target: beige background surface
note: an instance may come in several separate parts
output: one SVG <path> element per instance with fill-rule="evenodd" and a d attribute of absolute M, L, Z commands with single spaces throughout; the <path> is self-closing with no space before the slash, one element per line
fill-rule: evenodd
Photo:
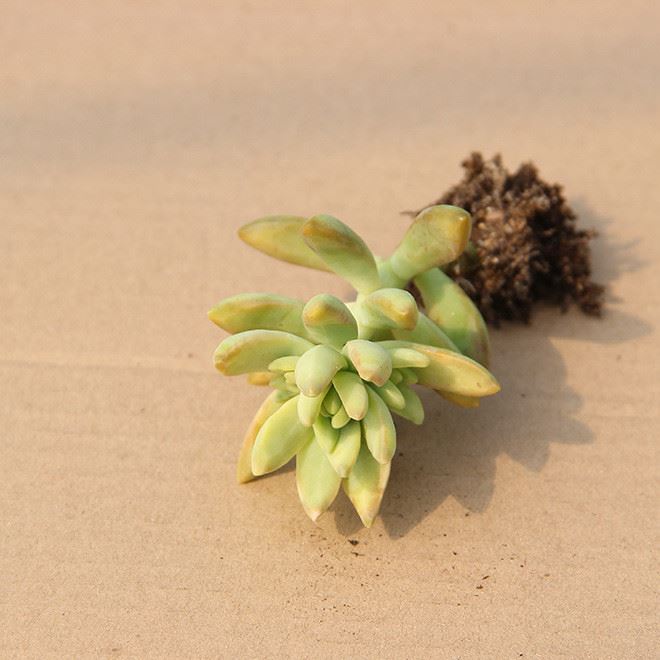
<path fill-rule="evenodd" d="M 659 366 L 660 51 L 657 2 L 485 3 L 391 2 L 0 2 L 0 477 L 1 519 L 0 645 L 2 657 L 81 657 L 651 658 L 656 647 L 658 504 Z M 401 425 L 400 450 L 379 521 L 364 531 L 343 497 L 316 527 L 299 507 L 291 471 L 239 488 L 233 478 L 240 438 L 264 391 L 214 373 L 209 359 L 221 335 L 205 318 L 205 311 L 223 296 L 250 289 L 309 296 L 323 290 L 348 293 L 335 278 L 272 262 L 238 242 L 236 227 L 261 214 L 331 212 L 355 227 L 378 252 L 393 248 L 407 223 L 398 211 L 427 203 L 460 177 L 459 161 L 473 149 L 503 153 L 509 166 L 533 157 L 547 178 L 562 182 L 583 223 L 602 231 L 594 250 L 596 278 L 608 284 L 608 309 L 603 321 L 542 309 L 531 327 L 506 327 L 493 333 L 494 369 L 505 388 L 474 413 L 427 398 L 428 420 L 420 432 Z"/>

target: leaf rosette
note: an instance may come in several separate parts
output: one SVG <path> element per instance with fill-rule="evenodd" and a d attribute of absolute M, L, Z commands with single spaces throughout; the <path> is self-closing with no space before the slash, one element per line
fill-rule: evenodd
<path fill-rule="evenodd" d="M 438 267 L 455 260 L 464 251 L 470 231 L 470 215 L 454 206 L 437 206 L 421 211 L 389 260 L 377 259 L 358 235 L 334 217 L 321 215 L 308 219 L 291 216 L 276 216 L 260 219 L 242 228 L 238 234 L 246 243 L 276 258 L 307 267 L 332 271 L 347 280 L 357 291 L 356 301 L 347 303 L 325 293 L 305 302 L 273 294 L 242 294 L 223 300 L 208 313 L 211 320 L 230 334 L 216 349 L 213 363 L 226 376 L 247 374 L 250 382 L 273 388 L 257 413 L 245 437 L 238 464 L 238 480 L 243 483 L 280 468 L 295 457 L 298 494 L 306 512 L 314 521 L 331 505 L 342 486 L 365 526 L 370 526 L 379 511 L 397 444 L 393 414 L 418 425 L 424 421 L 424 409 L 413 385 L 428 387 L 459 406 L 475 407 L 481 398 L 496 393 L 500 386 L 487 368 L 489 344 L 486 327 L 475 305 Z M 424 304 L 424 313 L 405 287 L 414 280 Z"/>

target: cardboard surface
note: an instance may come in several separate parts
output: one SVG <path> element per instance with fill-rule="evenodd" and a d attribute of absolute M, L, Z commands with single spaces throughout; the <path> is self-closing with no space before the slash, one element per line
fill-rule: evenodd
<path fill-rule="evenodd" d="M 658 3 L 457 3 L 375 2 L 3 3 L 0 30 L 0 399 L 1 455 L 0 649 L 2 657 L 216 657 L 651 658 L 657 648 L 657 501 L 660 380 L 658 342 L 659 303 L 660 113 Z M 331 213 L 347 221 L 380 253 L 395 246 L 408 221 L 398 212 L 429 202 L 460 177 L 459 162 L 473 149 L 502 153 L 509 167 L 531 157 L 548 179 L 562 182 L 584 225 L 602 232 L 594 247 L 595 277 L 608 285 L 607 313 L 603 321 L 541 309 L 531 327 L 510 326 L 493 332 L 494 368 L 504 391 L 472 412 L 426 397 L 428 419 L 421 430 L 401 424 L 398 455 L 379 521 L 365 531 L 343 496 L 317 527 L 301 511 L 291 471 L 239 488 L 233 478 L 240 439 L 265 391 L 214 373 L 210 357 L 222 334 L 205 319 L 206 310 L 225 295 L 259 289 L 305 297 L 324 290 L 344 296 L 348 290 L 334 277 L 274 262 L 242 245 L 235 236 L 239 224 L 269 213 Z"/>

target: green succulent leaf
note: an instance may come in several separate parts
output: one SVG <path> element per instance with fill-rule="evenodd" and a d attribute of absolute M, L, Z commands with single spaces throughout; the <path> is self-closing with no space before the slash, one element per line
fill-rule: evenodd
<path fill-rule="evenodd" d="M 332 427 L 330 419 L 325 417 L 319 416 L 313 426 L 314 435 L 318 443 L 326 454 L 330 454 L 334 449 L 339 439 L 340 431 Z"/>
<path fill-rule="evenodd" d="M 306 333 L 301 317 L 304 305 L 300 301 L 280 295 L 256 293 L 248 293 L 234 296 L 223 300 L 210 310 L 208 314 L 210 320 L 229 333 L 233 334 L 255 329 L 278 330 L 305 337 Z"/>
<path fill-rule="evenodd" d="M 320 343 L 326 343 L 338 347 L 343 346 L 346 342 L 357 338 L 358 334 L 357 321 L 347 306 L 340 299 L 328 294 L 322 294 L 314 297 L 305 305 L 302 314 L 302 321 L 309 335 L 316 341 Z"/>
<path fill-rule="evenodd" d="M 396 450 L 396 433 L 394 425 L 389 409 L 383 400 L 372 388 L 368 386 L 369 406 L 367 414 L 362 421 L 362 426 L 366 443 L 375 460 L 382 464 L 386 464 L 390 462 Z"/>
<path fill-rule="evenodd" d="M 347 343 L 344 349 L 344 353 L 349 359 L 362 379 L 366 381 L 371 382 L 380 387 L 389 380 L 392 370 L 392 360 L 389 354 L 381 344 L 359 339 Z"/>
<path fill-rule="evenodd" d="M 335 415 L 338 412 L 342 405 L 341 399 L 335 389 L 331 388 L 326 397 L 323 406 L 327 413 L 331 416 Z"/>
<path fill-rule="evenodd" d="M 408 291 L 395 288 L 385 288 L 372 292 L 361 301 L 361 308 L 365 325 L 380 328 L 414 330 L 418 323 L 419 311 L 414 298 Z"/>
<path fill-rule="evenodd" d="M 302 233 L 305 242 L 335 273 L 346 280 L 360 293 L 370 293 L 380 287 L 380 280 L 375 260 L 373 255 L 365 243 L 353 230 L 337 219 L 328 215 L 316 215 L 308 220 L 303 226 Z"/>
<path fill-rule="evenodd" d="M 378 512 L 389 477 L 391 463 L 380 464 L 373 457 L 366 445 L 362 442 L 357 459 L 347 478 L 343 483 L 344 490 L 349 498 L 365 526 L 370 528 Z"/>
<path fill-rule="evenodd" d="M 419 378 L 414 368 L 400 368 L 399 373 L 401 374 L 402 380 L 401 382 L 406 385 L 413 385 L 419 383 Z M 430 365 L 430 359 L 429 362 Z"/>
<path fill-rule="evenodd" d="M 433 321 L 420 312 L 416 326 L 413 330 L 397 329 L 393 329 L 392 334 L 395 339 L 423 344 L 451 350 L 458 351 L 457 347 L 447 334 Z"/>
<path fill-rule="evenodd" d="M 290 399 L 268 418 L 259 431 L 253 445 L 251 464 L 252 473 L 257 476 L 269 473 L 285 465 L 313 436 L 313 431 L 300 423 L 297 412 L 298 398 L 297 396 Z"/>
<path fill-rule="evenodd" d="M 345 358 L 334 348 L 324 345 L 316 345 L 305 353 L 298 361 L 295 371 L 295 380 L 298 387 L 305 396 L 316 397 L 329 386 L 336 373 L 347 366 Z"/>
<path fill-rule="evenodd" d="M 342 405 L 337 412 L 332 418 L 331 423 L 332 427 L 336 429 L 341 429 L 346 426 L 350 422 L 350 418 L 348 414 Z"/>
<path fill-rule="evenodd" d="M 239 483 L 245 483 L 255 478 L 255 476 L 252 471 L 252 450 L 258 433 L 268 418 L 270 418 L 290 397 L 277 390 L 270 393 L 259 408 L 252 421 L 244 437 L 243 443 L 239 455 L 237 470 L 237 479 Z"/>
<path fill-rule="evenodd" d="M 331 464 L 338 475 L 343 478 L 347 477 L 354 465 L 360 450 L 362 433 L 360 423 L 355 421 L 350 421 L 339 433 L 339 438 L 333 450 L 328 454 L 328 458 Z"/>
<path fill-rule="evenodd" d="M 312 427 L 312 426 L 320 414 L 323 401 L 327 393 L 327 388 L 318 395 L 314 397 L 309 397 L 303 394 L 300 395 L 298 401 L 298 413 L 299 419 L 302 425 L 308 427 Z"/>
<path fill-rule="evenodd" d="M 291 372 L 295 371 L 295 368 L 299 359 L 299 356 L 290 355 L 292 356 L 285 356 L 277 359 L 270 363 L 268 367 L 269 371 L 274 372 L 280 372 L 284 373 Z"/>
<path fill-rule="evenodd" d="M 428 367 L 416 370 L 420 384 L 439 391 L 471 397 L 482 397 L 494 394 L 500 390 L 499 384 L 492 374 L 484 367 L 472 359 L 458 353 L 444 349 L 410 343 L 394 341 L 379 342 L 385 348 L 392 348 L 403 346 L 416 350 L 430 357 L 430 363 Z"/>
<path fill-rule="evenodd" d="M 425 416 L 423 405 L 419 397 L 415 391 L 406 384 L 401 383 L 397 386 L 406 403 L 402 408 L 394 410 L 396 414 L 408 420 L 417 425 L 421 425 L 423 423 Z"/>
<path fill-rule="evenodd" d="M 405 407 L 405 400 L 402 394 L 396 385 L 390 380 L 382 386 L 375 388 L 377 393 L 385 403 L 389 407 L 397 411 Z"/>
<path fill-rule="evenodd" d="M 399 246 L 390 258 L 389 263 L 394 273 L 402 279 L 408 281 L 417 275 L 429 269 L 449 263 L 457 258 L 465 250 L 471 231 L 471 218 L 469 213 L 463 209 L 448 205 L 437 205 L 425 209 L 416 217 Z"/>
<path fill-rule="evenodd" d="M 268 370 L 268 366 L 275 360 L 281 357 L 293 355 L 301 355 L 315 346 L 301 337 L 285 332 L 273 330 L 249 330 L 228 337 L 219 345 L 214 354 L 215 367 L 225 375 L 229 376 Z"/>
<path fill-rule="evenodd" d="M 411 348 L 401 347 L 396 347 L 389 351 L 391 356 L 393 368 L 395 369 L 408 368 L 426 368 L 430 363 L 430 358 L 424 354 Z"/>
<path fill-rule="evenodd" d="M 357 374 L 347 371 L 340 371 L 333 380 L 333 384 L 349 417 L 354 420 L 362 420 L 367 413 L 368 405 L 368 396 L 365 385 L 362 380 Z"/>
<path fill-rule="evenodd" d="M 298 494 L 307 515 L 314 521 L 330 506 L 336 497 L 341 483 L 341 478 L 329 461 L 324 452 L 313 437 L 309 441 L 298 453 L 296 457 L 296 478 Z"/>
<path fill-rule="evenodd" d="M 422 274 L 415 278 L 414 282 L 420 293 L 429 318 L 439 326 L 451 339 L 462 353 L 487 367 L 489 363 L 490 345 L 487 327 L 478 309 L 462 288 L 443 272 L 436 268 Z"/>
<path fill-rule="evenodd" d="M 324 261 L 312 250 L 308 246 L 303 239 L 302 228 L 307 221 L 304 217 L 285 215 L 276 215 L 262 218 L 245 225 L 238 232 L 241 239 L 250 246 L 266 254 L 282 261 L 318 270 L 326 271 L 330 270 Z"/>

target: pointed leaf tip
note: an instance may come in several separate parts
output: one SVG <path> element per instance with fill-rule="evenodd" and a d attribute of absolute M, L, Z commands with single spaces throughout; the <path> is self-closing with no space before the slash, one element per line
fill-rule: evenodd
<path fill-rule="evenodd" d="M 366 445 L 362 443 L 357 459 L 347 478 L 343 483 L 344 489 L 364 525 L 370 527 L 378 513 L 389 477 L 391 463 L 382 465 L 374 459 Z"/>
<path fill-rule="evenodd" d="M 316 440 L 312 438 L 298 453 L 296 459 L 296 478 L 298 494 L 304 509 L 309 517 L 315 522 L 321 514 L 327 510 L 336 497 L 341 483 L 341 479 L 332 466 Z"/>

